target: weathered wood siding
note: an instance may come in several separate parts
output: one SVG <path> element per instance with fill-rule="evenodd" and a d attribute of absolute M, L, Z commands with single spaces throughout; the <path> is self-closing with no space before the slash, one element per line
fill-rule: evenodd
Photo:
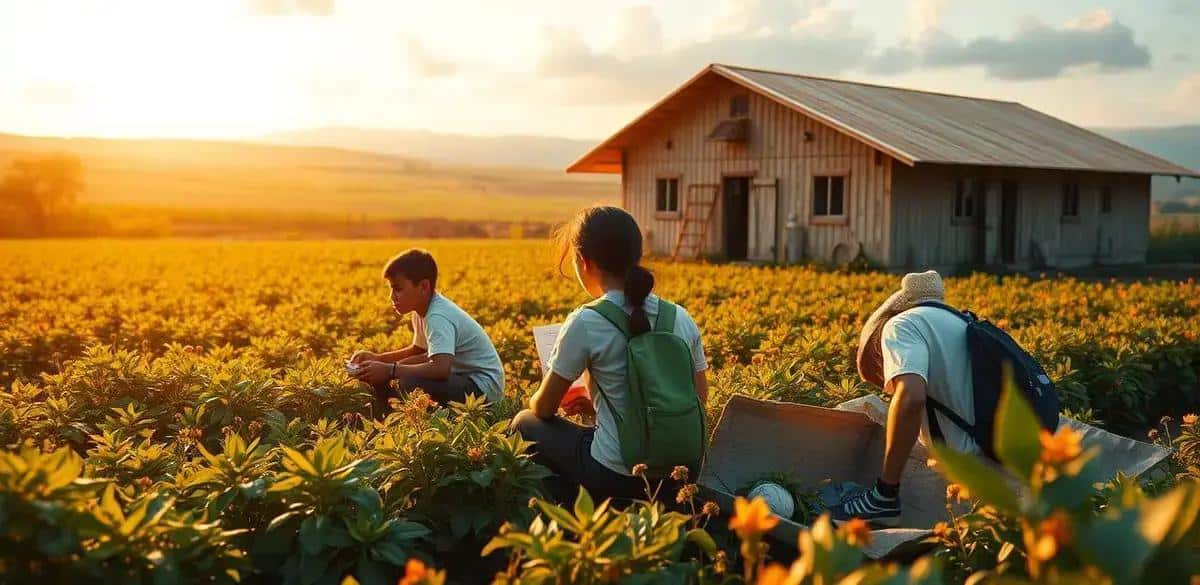
<path fill-rule="evenodd" d="M 883 262 L 888 256 L 889 195 L 892 160 L 864 144 L 773 101 L 722 79 L 700 92 L 681 97 L 677 113 L 641 133 L 624 152 L 623 201 L 648 236 L 649 251 L 664 256 L 673 252 L 682 219 L 655 212 L 656 178 L 678 177 L 682 208 L 691 189 L 720 188 L 723 177 L 751 176 L 751 220 L 775 225 L 750 225 L 750 257 L 772 247 L 756 241 L 756 234 L 776 235 L 769 257 L 783 261 L 788 238 L 783 225 L 795 213 L 801 225 L 804 257 L 830 262 L 836 246 L 856 250 L 860 243 L 868 259 Z M 822 225 L 811 221 L 812 175 L 847 174 L 845 197 L 846 221 L 843 225 Z M 706 137 L 719 122 L 729 118 L 730 99 L 736 95 L 750 95 L 750 138 L 744 145 L 710 141 Z M 717 198 L 703 253 L 716 256 L 725 255 L 721 200 Z M 760 207 L 773 185 L 777 185 L 780 208 L 773 211 Z"/>
<path fill-rule="evenodd" d="M 1000 215 L 1002 181 L 1011 180 L 1018 184 L 1016 268 L 1036 267 L 1036 246 L 1048 267 L 1070 268 L 1094 264 L 1144 263 L 1147 248 L 1150 205 L 1150 182 L 1147 176 L 1107 173 L 945 165 L 895 166 L 893 177 L 891 242 L 892 258 L 885 265 L 894 270 L 926 269 L 951 270 L 975 263 L 977 226 L 953 224 L 953 209 L 958 178 L 977 178 L 984 181 L 986 190 L 984 238 L 987 264 L 1001 264 Z M 1078 221 L 1064 221 L 1062 215 L 1063 183 L 1079 183 L 1080 189 Z M 1112 211 L 1101 213 L 1101 192 L 1106 186 L 1112 190 Z"/>

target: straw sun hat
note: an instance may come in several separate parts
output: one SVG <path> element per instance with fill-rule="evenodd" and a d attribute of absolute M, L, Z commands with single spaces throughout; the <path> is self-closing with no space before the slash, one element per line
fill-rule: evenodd
<path fill-rule="evenodd" d="M 944 288 L 941 276 L 935 271 L 931 270 L 926 272 L 905 274 L 901 282 L 901 288 L 884 301 L 869 317 L 862 329 L 858 346 L 856 362 L 859 375 L 866 381 L 880 388 L 884 386 L 880 337 L 884 324 L 892 317 L 923 302 L 944 302 Z"/>

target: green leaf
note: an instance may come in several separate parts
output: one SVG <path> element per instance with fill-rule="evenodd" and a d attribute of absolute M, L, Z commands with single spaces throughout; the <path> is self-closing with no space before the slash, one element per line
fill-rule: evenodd
<path fill-rule="evenodd" d="M 1119 515 L 1099 518 L 1088 524 L 1078 525 L 1076 537 L 1077 543 L 1075 549 L 1083 560 L 1099 568 L 1117 584 L 1135 583 L 1152 551 L 1152 546 L 1142 535 L 1138 529 L 1139 517 L 1138 510 L 1123 510 Z"/>
<path fill-rule="evenodd" d="M 572 532 L 579 532 L 580 528 L 579 524 L 573 516 L 564 509 L 554 504 L 538 498 L 536 504 L 543 513 L 561 527 Z"/>
<path fill-rule="evenodd" d="M 314 476 L 321 475 L 318 471 L 303 453 L 285 446 L 282 449 L 285 460 L 293 464 L 297 469 Z"/>
<path fill-rule="evenodd" d="M 707 555 L 711 556 L 715 554 L 717 549 L 717 545 L 712 537 L 706 530 L 700 528 L 696 528 L 689 531 L 686 536 L 687 541 L 694 543 Z"/>
<path fill-rule="evenodd" d="M 1200 489 L 1195 482 L 1184 482 L 1166 494 L 1155 499 L 1147 501 L 1141 506 L 1140 525 L 1140 533 L 1153 545 L 1164 545 L 1171 546 L 1179 542 L 1196 524 L 1197 518 L 1200 513 Z"/>
<path fill-rule="evenodd" d="M 950 481 L 966 486 L 973 496 L 1003 512 L 1015 515 L 1019 510 L 1019 504 L 1016 496 L 1009 488 L 1005 477 L 995 469 L 987 464 L 978 456 L 959 452 L 941 445 L 931 446 L 935 457 L 938 461 L 938 471 Z"/>
<path fill-rule="evenodd" d="M 585 523 L 589 521 L 595 509 L 594 503 L 586 489 L 580 486 L 579 491 L 574 506 L 574 511 L 576 518 L 580 521 Z"/>
<path fill-rule="evenodd" d="M 299 541 L 305 553 L 309 555 L 318 555 L 325 546 L 325 537 L 329 530 L 331 524 L 324 515 L 315 515 L 304 519 L 300 526 L 299 535 Z"/>
<path fill-rule="evenodd" d="M 1004 371 L 1004 379 L 1003 390 L 997 410 L 994 429 L 996 453 L 1000 461 L 1011 471 L 1019 477 L 1027 481 L 1031 477 L 1034 466 L 1040 458 L 1042 449 L 1040 438 L 1041 424 L 1031 407 L 1013 381 L 1011 367 L 1006 364 Z"/>
<path fill-rule="evenodd" d="M 474 482 L 481 487 L 486 487 L 490 486 L 494 478 L 494 471 L 490 468 L 487 468 L 472 472 L 469 475 Z"/>
<path fill-rule="evenodd" d="M 266 532 L 270 533 L 288 521 L 299 515 L 299 513 L 293 511 L 283 513 L 277 516 L 270 521 L 266 529 Z"/>

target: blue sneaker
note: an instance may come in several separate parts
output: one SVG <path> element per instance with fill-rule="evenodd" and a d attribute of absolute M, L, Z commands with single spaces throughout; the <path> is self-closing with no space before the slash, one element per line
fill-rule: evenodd
<path fill-rule="evenodd" d="M 901 505 L 899 497 L 889 498 L 883 497 L 875 487 L 867 489 L 857 490 L 848 494 L 837 503 L 828 508 L 834 525 L 839 526 L 855 517 L 866 521 L 873 527 L 896 527 L 900 525 Z"/>

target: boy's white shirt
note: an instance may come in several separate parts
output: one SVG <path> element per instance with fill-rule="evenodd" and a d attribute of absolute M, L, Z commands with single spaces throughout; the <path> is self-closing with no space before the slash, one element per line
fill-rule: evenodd
<path fill-rule="evenodd" d="M 596 429 L 590 452 L 595 460 L 616 473 L 631 475 L 631 471 L 622 461 L 615 419 L 607 401 L 600 397 L 597 386 L 601 387 L 616 409 L 623 410 L 626 404 L 627 384 L 626 341 L 621 331 L 596 311 L 580 306 L 568 316 L 559 332 L 549 359 L 549 369 L 564 379 L 576 380 L 584 371 L 588 372 L 588 391 L 596 411 Z M 674 333 L 684 339 L 691 351 L 696 373 L 708 368 L 700 336 L 700 331 L 687 311 L 678 307 Z M 633 308 L 626 306 L 624 293 L 615 289 L 605 292 L 602 298 L 612 301 L 630 314 Z M 658 311 L 658 296 L 650 294 L 643 305 L 652 325 Z"/>
<path fill-rule="evenodd" d="M 889 381 L 902 374 L 917 374 L 925 380 L 927 396 L 936 400 L 973 425 L 975 419 L 970 357 L 966 341 L 966 325 L 964 321 L 944 309 L 933 307 L 915 307 L 892 317 L 884 326 L 881 336 L 884 380 Z M 956 450 L 968 453 L 980 453 L 980 448 L 968 434 L 943 415 L 938 414 L 938 421 L 947 445 Z M 930 442 L 928 417 L 924 415 L 920 439 L 927 447 Z"/>
<path fill-rule="evenodd" d="M 497 351 L 483 328 L 468 314 L 447 298 L 435 292 L 424 316 L 414 311 L 411 318 L 413 330 L 413 345 L 425 350 L 429 356 L 444 354 L 452 356 L 451 374 L 465 374 L 492 403 L 503 399 L 504 387 L 504 370 Z"/>

